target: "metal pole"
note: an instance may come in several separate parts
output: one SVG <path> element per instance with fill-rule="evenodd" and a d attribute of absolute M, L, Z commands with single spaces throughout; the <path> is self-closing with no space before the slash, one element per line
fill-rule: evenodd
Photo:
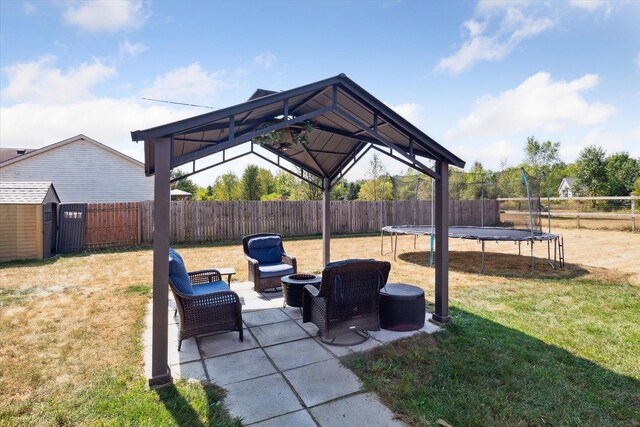
<path fill-rule="evenodd" d="M 431 320 L 437 323 L 446 323 L 450 321 L 449 310 L 448 277 L 448 269 L 449 265 L 448 258 L 449 253 L 448 246 L 449 199 L 449 178 L 448 163 L 444 161 L 436 161 L 436 170 L 440 176 L 436 183 L 435 231 L 436 235 L 435 278 L 435 312 L 432 316 Z"/>
<path fill-rule="evenodd" d="M 153 301 L 151 377 L 148 382 L 150 386 L 158 386 L 172 382 L 171 372 L 168 363 L 168 285 L 169 267 L 168 263 L 169 251 L 170 203 L 170 185 L 171 139 L 164 138 L 148 142 L 154 149 L 155 172 L 154 185 L 154 220 L 153 243 Z"/>
<path fill-rule="evenodd" d="M 431 181 L 432 185 L 431 204 L 431 216 L 430 220 L 431 224 L 430 253 L 430 267 L 434 266 L 433 265 L 434 246 L 435 240 L 435 231 L 434 227 L 435 219 L 435 181 L 433 178 Z M 435 169 L 435 164 L 434 167 Z"/>
<path fill-rule="evenodd" d="M 481 270 L 482 274 L 484 274 L 485 268 L 485 240 L 481 241 L 482 249 L 482 257 Z"/>
<path fill-rule="evenodd" d="M 533 241 L 533 222 L 532 213 L 531 198 L 529 185 L 528 181 L 524 167 L 521 168 L 522 174 L 522 180 L 523 184 L 525 184 L 527 192 L 527 196 L 529 213 L 529 219 L 530 229 L 532 241 Z"/>
<path fill-rule="evenodd" d="M 635 201 L 637 196 L 633 195 L 631 197 L 631 220 L 632 232 L 635 232 Z"/>
<path fill-rule="evenodd" d="M 331 228 L 330 205 L 330 178 L 323 178 L 323 248 L 323 264 L 326 266 L 330 261 L 330 240 Z"/>
<path fill-rule="evenodd" d="M 482 175 L 481 182 L 481 227 L 484 227 L 484 200 L 485 202 L 484 193 L 484 178 Z"/>

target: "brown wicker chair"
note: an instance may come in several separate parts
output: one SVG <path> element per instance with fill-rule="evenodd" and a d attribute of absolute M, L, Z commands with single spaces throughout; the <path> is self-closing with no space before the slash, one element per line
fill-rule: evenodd
<path fill-rule="evenodd" d="M 241 303 L 238 295 L 226 286 L 226 282 L 222 281 L 220 272 L 214 269 L 189 272 L 188 276 L 194 293 L 188 294 L 180 290 L 179 286 L 169 276 L 169 286 L 174 296 L 180 321 L 179 326 L 179 336 L 178 351 L 180 351 L 182 340 L 201 334 L 222 331 L 239 331 L 239 340 L 243 342 L 243 332 Z"/>
<path fill-rule="evenodd" d="M 243 246 L 244 254 L 248 262 L 248 280 L 254 283 L 254 290 L 260 291 L 281 286 L 280 278 L 284 276 L 297 273 L 297 265 L 296 258 L 286 254 L 282 243 L 282 239 L 279 234 L 269 233 L 259 233 L 243 237 Z"/>
<path fill-rule="evenodd" d="M 347 260 L 328 264 L 322 272 L 322 281 L 319 289 L 309 285 L 305 286 L 303 294 L 303 322 L 312 322 L 319 328 L 318 337 L 323 342 L 336 345 L 334 340 L 340 335 L 350 332 L 355 332 L 364 339 L 347 345 L 359 344 L 369 339 L 369 330 L 379 330 L 379 291 L 386 284 L 391 266 L 388 261 L 364 260 Z"/>

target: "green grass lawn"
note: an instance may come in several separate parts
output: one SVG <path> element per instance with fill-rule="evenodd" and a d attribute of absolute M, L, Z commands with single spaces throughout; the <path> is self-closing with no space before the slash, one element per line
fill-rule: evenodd
<path fill-rule="evenodd" d="M 491 267 L 486 275 L 477 274 L 479 255 L 459 241 L 451 257 L 450 291 L 453 319 L 445 330 L 432 336 L 422 335 L 344 360 L 361 376 L 367 388 L 375 391 L 394 412 L 413 425 L 432 425 L 440 418 L 457 427 L 471 425 L 640 425 L 640 286 L 625 273 L 589 266 L 603 246 L 586 246 L 576 232 L 572 264 L 557 272 L 537 268 L 535 277 L 528 276 L 528 259 L 497 253 L 490 254 Z M 45 261 L 17 262 L 0 265 L 0 425 L 186 425 L 240 425 L 240 420 L 230 418 L 222 402 L 224 392 L 216 386 L 182 382 L 157 390 L 148 390 L 144 374 L 142 332 L 150 292 L 152 253 L 148 247 L 124 252 L 112 251 L 61 257 Z M 236 267 L 238 280 L 246 280 L 246 262 L 237 244 L 189 246 L 181 250 L 193 271 L 213 264 Z M 393 264 L 391 281 L 422 284 L 428 300 L 433 301 L 433 274 L 424 265 L 427 253 L 405 253 Z M 332 248 L 333 259 L 380 257 L 379 237 L 339 238 Z M 287 240 L 287 250 L 299 256 L 299 271 L 320 271 L 322 260 L 320 239 Z M 635 267 L 636 236 L 615 234 L 616 245 L 626 244 L 619 255 L 625 257 L 626 269 Z M 603 241 L 612 240 L 611 233 L 600 233 Z M 511 276 L 489 273 L 511 271 Z"/>
<path fill-rule="evenodd" d="M 439 418 L 455 426 L 520 425 L 640 425 L 640 289 L 627 283 L 577 278 L 569 280 L 536 280 L 527 278 L 486 286 L 479 284 L 460 293 L 452 311 L 452 320 L 445 330 L 432 336 L 426 334 L 345 359 L 346 363 L 359 374 L 368 388 L 374 391 L 396 412 L 414 425 L 433 425 Z"/>

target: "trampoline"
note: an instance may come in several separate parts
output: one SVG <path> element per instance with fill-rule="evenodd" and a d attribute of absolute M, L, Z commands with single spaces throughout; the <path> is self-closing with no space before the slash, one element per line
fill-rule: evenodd
<path fill-rule="evenodd" d="M 533 275 L 535 266 L 534 257 L 534 242 L 547 242 L 547 260 L 553 269 L 558 265 L 564 268 L 564 243 L 561 235 L 551 233 L 551 216 L 549 198 L 549 189 L 547 184 L 547 210 L 548 232 L 543 232 L 541 220 L 542 216 L 540 198 L 540 189 L 538 181 L 537 191 L 532 194 L 525 169 L 521 168 L 522 174 L 521 183 L 526 188 L 528 203 L 529 229 L 525 229 L 490 226 L 484 226 L 484 187 L 480 188 L 483 202 L 481 214 L 481 225 L 454 225 L 448 227 L 448 237 L 458 239 L 475 240 L 482 244 L 482 274 L 485 269 L 485 241 L 510 241 L 518 244 L 518 255 L 521 255 L 521 245 L 523 241 L 530 246 L 531 266 L 531 271 Z M 414 235 L 414 249 L 417 245 L 417 236 L 421 235 L 430 236 L 430 255 L 429 266 L 433 264 L 433 258 L 435 235 L 435 228 L 432 224 L 424 225 L 390 225 L 384 226 L 383 219 L 384 214 L 380 217 L 381 227 L 381 255 L 384 255 L 384 234 L 389 232 L 395 261 L 397 257 L 397 244 L 399 235 Z M 417 197 L 420 192 L 419 181 L 416 181 L 414 193 Z M 434 218 L 433 196 L 431 202 L 431 218 Z M 382 188 L 381 203 L 384 199 L 384 184 Z M 417 221 L 417 215 L 414 210 L 413 221 Z M 394 194 L 398 184 L 393 182 Z M 546 182 L 546 175 L 542 172 L 542 179 Z M 553 243 L 553 258 L 550 250 Z M 380 211 L 384 213 L 384 206 Z"/>
<path fill-rule="evenodd" d="M 525 229 L 520 229 L 500 227 L 456 226 L 449 226 L 448 230 L 448 234 L 450 238 L 473 240 L 480 242 L 482 245 L 482 272 L 484 272 L 485 250 L 485 241 L 508 241 L 517 242 L 519 246 L 519 255 L 521 254 L 520 245 L 523 241 L 531 245 L 531 250 L 532 272 L 534 263 L 533 252 L 533 243 L 537 241 L 541 242 L 546 241 L 553 244 L 554 248 L 553 253 L 553 262 L 551 258 L 550 244 L 548 248 L 548 260 L 550 265 L 555 269 L 557 260 L 558 249 L 562 252 L 563 246 L 562 237 L 561 235 Z M 383 240 L 385 232 L 390 234 L 393 247 L 394 257 L 396 261 L 397 253 L 397 245 L 398 235 L 412 235 L 414 236 L 425 235 L 431 236 L 433 241 L 435 227 L 431 225 L 397 225 L 383 227 L 381 237 Z M 560 267 L 564 266 L 562 253 L 560 259 Z M 395 244 L 393 239 L 395 236 Z"/>

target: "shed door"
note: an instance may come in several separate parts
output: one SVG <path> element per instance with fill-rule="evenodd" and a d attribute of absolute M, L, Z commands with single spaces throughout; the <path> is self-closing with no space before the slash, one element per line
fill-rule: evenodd
<path fill-rule="evenodd" d="M 44 235 L 43 238 L 43 254 L 44 258 L 48 258 L 57 253 L 56 249 L 57 221 L 57 204 L 51 203 L 46 203 L 43 208 L 43 221 L 44 225 L 43 230 Z"/>
<path fill-rule="evenodd" d="M 60 204 L 60 220 L 59 241 L 58 248 L 61 253 L 65 253 L 80 252 L 84 250 L 84 242 L 85 224 L 87 204 Z"/>

